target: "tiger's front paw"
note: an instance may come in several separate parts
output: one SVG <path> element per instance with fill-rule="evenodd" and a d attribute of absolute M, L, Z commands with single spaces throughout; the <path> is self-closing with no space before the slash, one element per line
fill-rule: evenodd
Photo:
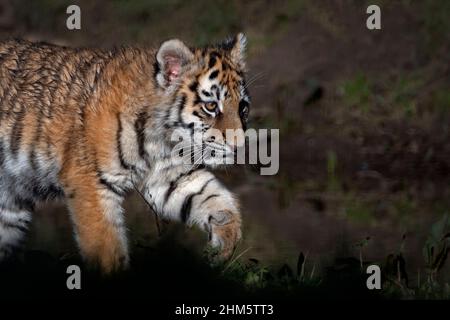
<path fill-rule="evenodd" d="M 241 218 L 238 213 L 234 213 L 228 210 L 222 210 L 210 215 L 208 221 L 209 243 L 214 250 L 214 254 L 212 258 L 216 261 L 225 261 L 231 257 L 238 242 L 242 238 L 241 229 Z"/>

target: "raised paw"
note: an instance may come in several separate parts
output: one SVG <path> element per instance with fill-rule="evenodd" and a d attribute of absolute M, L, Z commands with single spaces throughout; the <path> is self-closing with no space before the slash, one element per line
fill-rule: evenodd
<path fill-rule="evenodd" d="M 214 213 L 209 216 L 208 225 L 207 227 L 209 232 L 209 243 L 212 248 L 216 250 L 216 253 L 213 258 L 217 261 L 224 261 L 230 258 L 233 253 L 237 243 L 241 238 L 241 218 L 239 214 L 227 210 L 223 210 Z"/>

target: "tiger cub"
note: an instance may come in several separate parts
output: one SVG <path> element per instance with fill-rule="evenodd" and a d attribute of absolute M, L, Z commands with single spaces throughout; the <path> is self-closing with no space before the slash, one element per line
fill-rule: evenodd
<path fill-rule="evenodd" d="M 36 204 L 43 201 L 61 198 L 67 203 L 81 255 L 89 265 L 97 266 L 106 273 L 124 269 L 129 263 L 126 230 L 121 204 L 128 191 L 136 185 L 160 218 L 182 221 L 190 226 L 195 224 L 208 233 L 211 245 L 219 249 L 219 257 L 228 258 L 241 236 L 241 219 L 237 200 L 207 169 L 217 166 L 217 154 L 224 158 L 233 157 L 238 146 L 237 139 L 211 139 L 207 132 L 214 130 L 224 133 L 226 129 L 244 129 L 247 121 L 250 99 L 244 82 L 246 36 L 239 34 L 218 45 L 192 49 L 177 39 L 166 41 L 157 50 L 127 47 L 110 50 L 76 49 L 18 40 L 0 42 L 0 258 L 8 257 L 21 244 Z M 184 157 L 174 156 L 175 142 L 170 138 L 175 131 L 188 138 L 200 132 L 203 138 L 195 144 L 203 149 L 214 150 L 215 157 L 202 157 L 200 162 L 187 164 Z"/>

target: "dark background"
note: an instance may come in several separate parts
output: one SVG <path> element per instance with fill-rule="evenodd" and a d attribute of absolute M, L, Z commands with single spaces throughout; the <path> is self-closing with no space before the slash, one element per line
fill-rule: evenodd
<path fill-rule="evenodd" d="M 0 38 L 16 37 L 70 46 L 90 46 L 110 48 L 115 45 L 132 44 L 156 46 L 162 41 L 176 37 L 191 45 L 205 45 L 241 31 L 247 34 L 250 93 L 252 97 L 251 128 L 280 128 L 280 172 L 274 176 L 259 176 L 257 168 L 242 166 L 217 173 L 241 199 L 244 222 L 244 239 L 237 251 L 240 263 L 245 266 L 250 260 L 271 270 L 286 264 L 294 270 L 300 251 L 305 254 L 304 271 L 312 279 L 340 266 L 339 258 L 353 257 L 360 263 L 374 262 L 388 266 L 395 259 L 393 277 L 399 279 L 398 288 L 419 287 L 431 276 L 439 291 L 439 297 L 449 297 L 450 262 L 438 267 L 436 254 L 447 252 L 443 238 L 450 227 L 450 220 L 443 220 L 450 208 L 450 67 L 449 62 L 450 2 L 443 0 L 354 1 L 348 0 L 326 1 L 299 0 L 273 1 L 49 1 L 4 1 L 0 2 Z M 43 206 L 36 215 L 26 249 L 59 258 L 75 255 L 76 250 L 68 217 L 62 204 Z M 154 218 L 137 195 L 131 195 L 126 204 L 133 255 L 143 248 L 159 247 Z M 175 244 L 197 252 L 205 242 L 203 236 L 175 225 L 167 227 Z M 82 30 L 72 32 L 66 28 L 66 9 L 69 4 L 78 4 L 81 8 Z M 371 31 L 366 28 L 366 9 L 369 4 L 378 4 L 381 8 L 382 29 Z M 410 284 L 404 285 L 404 274 L 397 271 L 400 261 L 404 262 Z M 434 256 L 423 254 L 433 246 Z"/>

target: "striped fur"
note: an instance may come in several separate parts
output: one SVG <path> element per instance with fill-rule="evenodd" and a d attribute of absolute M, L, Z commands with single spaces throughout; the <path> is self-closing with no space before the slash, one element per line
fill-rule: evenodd
<path fill-rule="evenodd" d="M 138 185 L 143 187 L 142 192 L 160 216 L 198 226 L 210 234 L 211 244 L 221 248 L 223 257 L 229 256 L 240 236 L 241 220 L 237 201 L 204 166 L 187 165 L 170 153 L 174 145 L 170 138 L 175 130 L 190 138 L 197 131 L 240 129 L 245 127 L 249 102 L 243 74 L 245 70 L 243 57 L 245 38 L 241 34 L 220 45 L 190 50 L 179 40 L 166 41 L 158 50 L 139 48 L 122 48 L 113 50 L 75 49 L 17 40 L 12 40 L 0 43 L 0 258 L 10 255 L 23 239 L 36 203 L 57 198 L 65 199 L 70 210 L 80 251 L 88 263 L 99 266 L 105 273 L 125 268 L 129 262 L 125 224 L 121 204 L 128 191 Z M 204 140 L 200 144 L 220 151 L 225 156 L 232 156 L 237 142 L 224 140 L 211 145 Z M 215 166 L 214 161 L 203 160 L 206 167 Z"/>

